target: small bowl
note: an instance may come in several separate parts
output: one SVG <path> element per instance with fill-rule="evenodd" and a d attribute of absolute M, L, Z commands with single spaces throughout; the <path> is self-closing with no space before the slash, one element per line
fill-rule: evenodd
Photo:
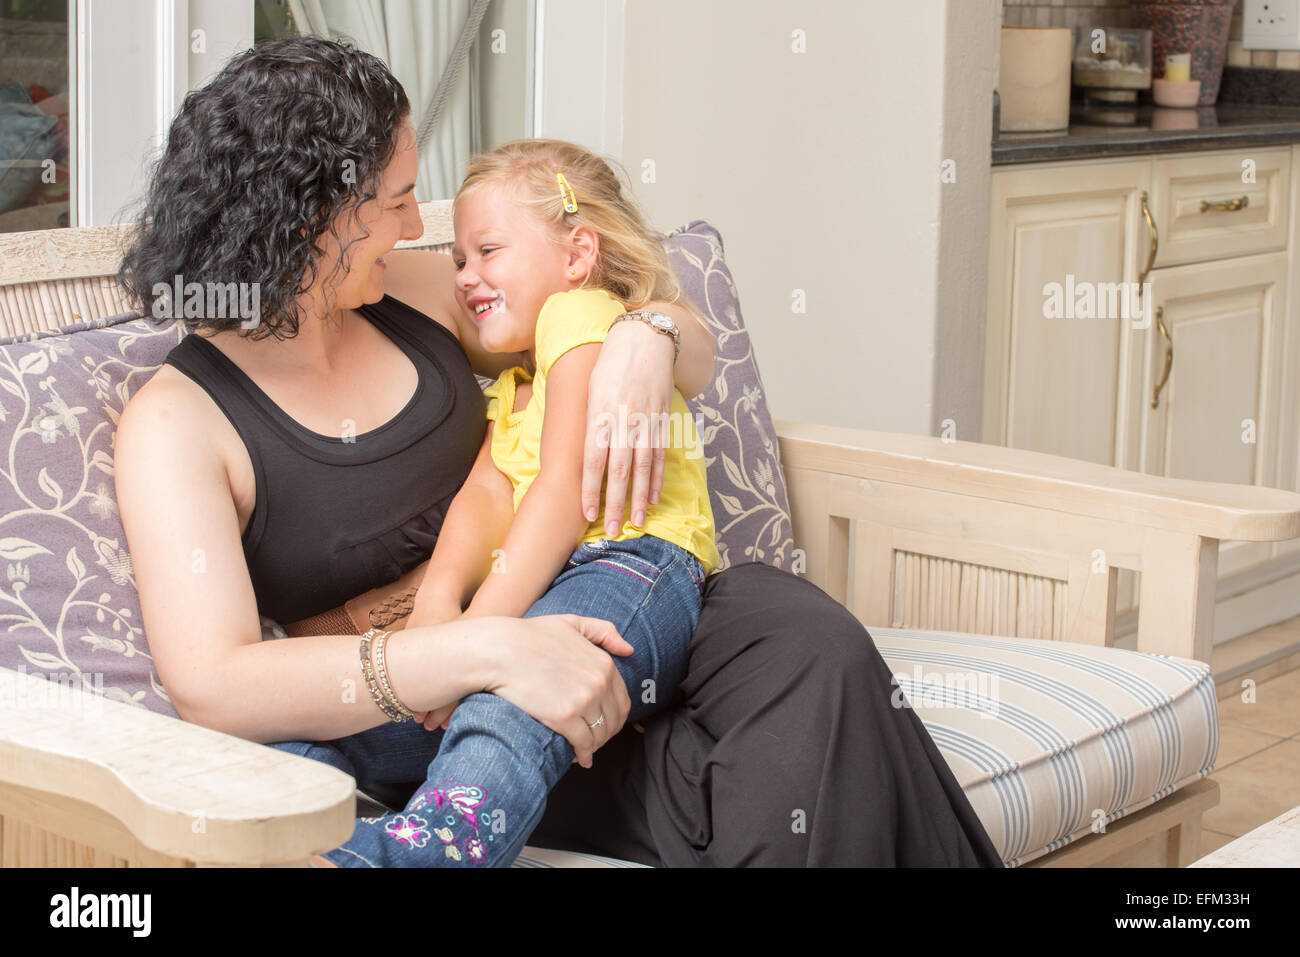
<path fill-rule="evenodd" d="M 1201 84 L 1200 80 L 1178 81 L 1171 81 L 1162 79 L 1152 79 L 1152 92 L 1155 103 L 1163 107 L 1185 108 L 1196 107 L 1199 100 Z"/>

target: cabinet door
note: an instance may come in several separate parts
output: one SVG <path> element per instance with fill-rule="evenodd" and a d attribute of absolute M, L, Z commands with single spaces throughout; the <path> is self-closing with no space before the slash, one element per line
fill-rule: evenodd
<path fill-rule="evenodd" d="M 1183 479 L 1277 487 L 1279 483 L 1278 428 L 1282 373 L 1281 320 L 1285 306 L 1286 253 L 1276 253 L 1212 263 L 1157 270 L 1151 277 L 1156 316 L 1146 333 L 1148 360 L 1144 407 L 1143 471 Z M 1220 547 L 1219 576 L 1229 575 L 1268 559 L 1273 550 L 1271 544 L 1226 542 Z M 1173 349 L 1169 372 L 1153 409 L 1156 388 L 1163 376 L 1169 350 Z"/>
<path fill-rule="evenodd" d="M 1118 317 L 1052 317 L 1049 289 L 1080 290 L 1087 283 L 1098 289 L 1116 283 L 1135 283 L 1148 257 L 1151 242 L 1142 211 L 1142 198 L 1149 185 L 1149 162 L 1098 163 L 994 171 L 991 191 L 990 284 L 982 441 L 1124 467 L 1134 467 L 1139 450 L 1130 421 L 1140 385 L 1140 333 L 1130 332 L 1130 323 Z"/>

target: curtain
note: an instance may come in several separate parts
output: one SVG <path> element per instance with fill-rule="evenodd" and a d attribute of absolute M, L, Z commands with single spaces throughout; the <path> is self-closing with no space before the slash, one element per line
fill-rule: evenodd
<path fill-rule="evenodd" d="M 474 3 L 468 0 L 288 0 L 300 33 L 332 38 L 347 38 L 360 48 L 383 59 L 404 87 L 411 104 L 413 125 L 418 129 L 432 103 L 437 85 Z M 477 128 L 476 79 L 471 56 L 462 79 L 451 92 L 439 122 L 420 155 L 416 197 L 420 201 L 452 198 L 474 147 Z"/>

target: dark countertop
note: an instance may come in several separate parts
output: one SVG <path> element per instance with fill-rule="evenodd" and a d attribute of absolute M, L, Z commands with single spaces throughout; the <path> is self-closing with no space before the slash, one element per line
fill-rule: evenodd
<path fill-rule="evenodd" d="M 1064 131 L 1041 133 L 1001 133 L 992 143 L 992 164 L 996 166 L 1037 162 L 1300 143 L 1300 106 L 1256 103 L 1220 103 L 1216 106 L 1191 109 L 1168 109 L 1151 106 L 1086 108 L 1080 103 L 1072 104 L 1071 125 Z M 1123 125 L 1105 125 L 1106 114 L 1120 121 Z"/>

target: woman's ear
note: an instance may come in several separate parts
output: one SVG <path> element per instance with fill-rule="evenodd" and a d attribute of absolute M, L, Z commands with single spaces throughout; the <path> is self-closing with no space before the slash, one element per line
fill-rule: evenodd
<path fill-rule="evenodd" d="M 569 235 L 569 252 L 567 268 L 572 278 L 585 282 L 588 276 L 594 271 L 599 252 L 599 239 L 595 231 L 587 227 L 579 226 L 573 228 Z"/>

